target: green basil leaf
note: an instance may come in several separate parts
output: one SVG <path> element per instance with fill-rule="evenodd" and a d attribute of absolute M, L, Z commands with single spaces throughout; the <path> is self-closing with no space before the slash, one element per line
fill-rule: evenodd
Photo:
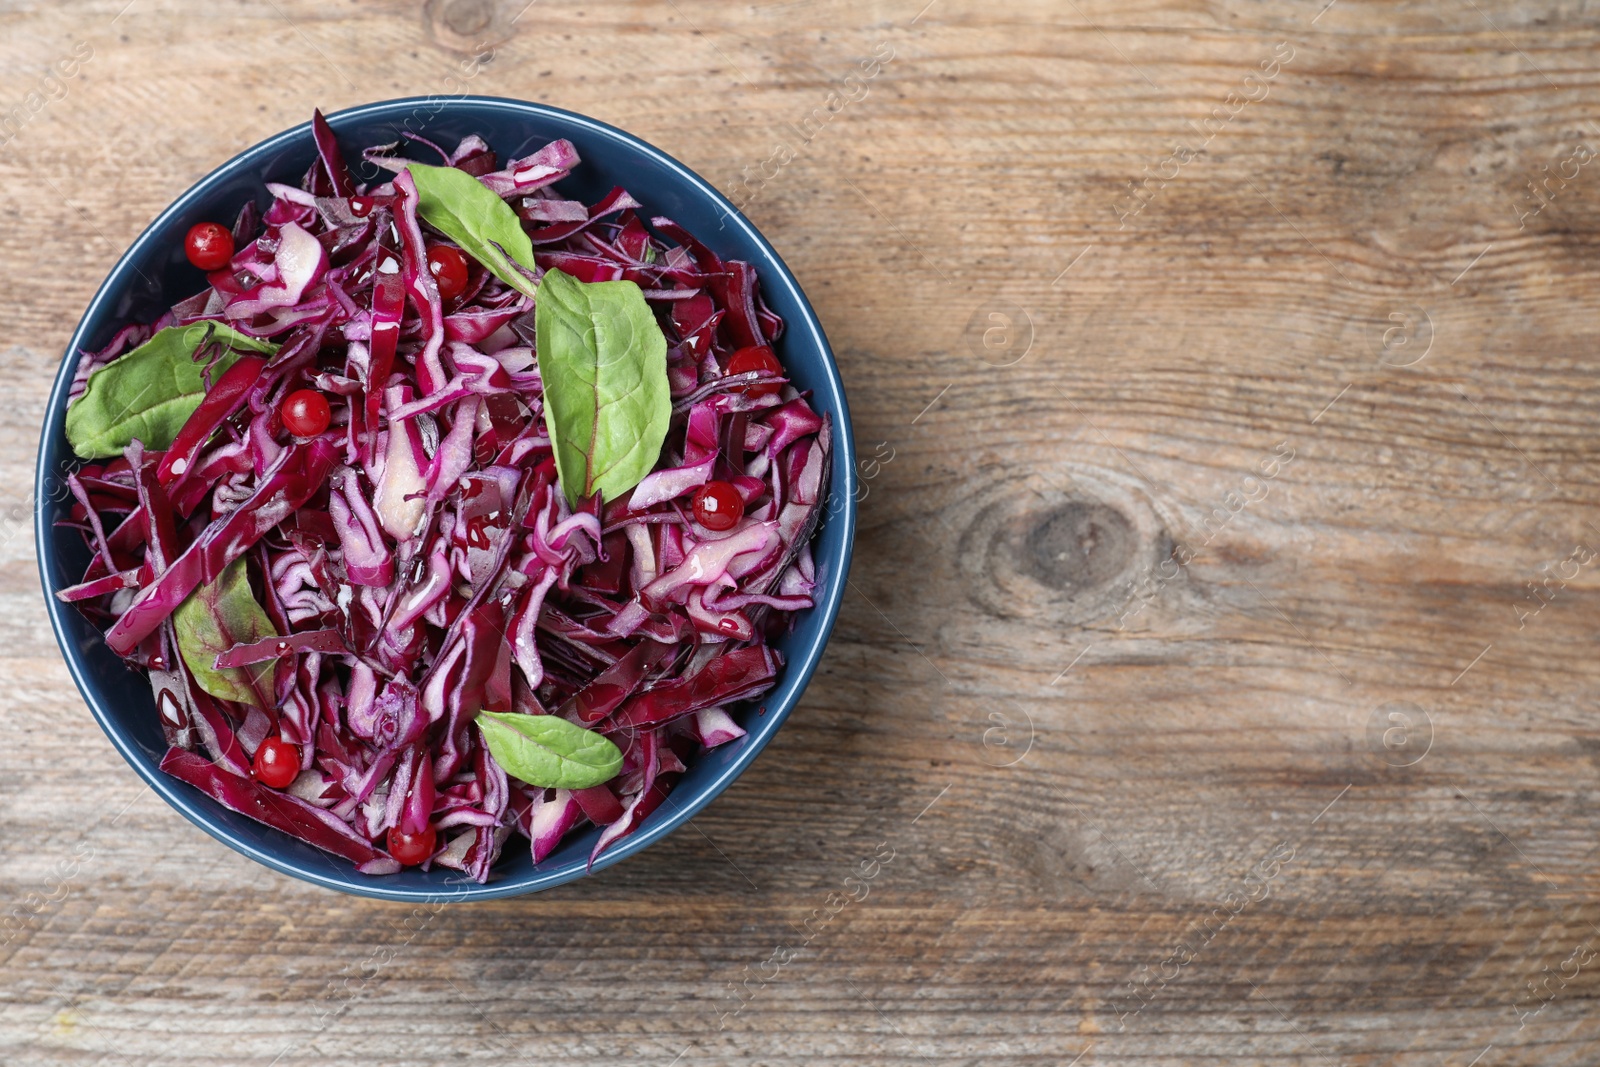
<path fill-rule="evenodd" d="M 418 194 L 417 212 L 424 220 L 450 238 L 470 255 L 507 284 L 531 297 L 535 294 L 535 284 L 515 264 L 532 271 L 535 266 L 532 245 L 515 211 L 498 195 L 485 186 L 474 176 L 454 167 L 441 167 L 413 163 L 408 166 Z"/>
<path fill-rule="evenodd" d="M 268 354 L 277 352 L 278 345 L 242 334 L 221 323 L 206 321 L 160 330 L 146 342 L 90 374 L 83 392 L 68 408 L 64 426 L 70 445 L 79 456 L 88 459 L 118 457 L 135 438 L 151 449 L 166 449 L 198 405 L 205 394 L 204 364 L 196 360 L 197 351 L 210 340 L 227 346 L 210 370 L 213 382 L 237 359 L 241 351 Z"/>
<path fill-rule="evenodd" d="M 483 711 L 476 721 L 491 755 L 507 774 L 535 787 L 579 789 L 601 784 L 615 777 L 622 767 L 623 755 L 615 744 L 603 736 L 555 715 L 532 715 Z"/>
<path fill-rule="evenodd" d="M 173 616 L 180 654 L 201 688 L 211 695 L 268 709 L 275 699 L 273 676 L 278 661 L 269 661 L 236 668 L 217 669 L 214 662 L 220 654 L 235 645 L 278 636 L 274 626 L 252 593 L 244 558 L 231 563 L 215 583 L 199 587 L 178 606 Z"/>
<path fill-rule="evenodd" d="M 671 416 L 671 399 L 666 367 L 666 340 L 638 285 L 630 281 L 583 283 L 555 268 L 542 275 L 535 302 L 535 337 L 538 365 L 543 385 L 544 418 L 552 440 L 560 482 L 571 504 L 598 492 L 608 501 L 631 489 L 656 465 Z"/>

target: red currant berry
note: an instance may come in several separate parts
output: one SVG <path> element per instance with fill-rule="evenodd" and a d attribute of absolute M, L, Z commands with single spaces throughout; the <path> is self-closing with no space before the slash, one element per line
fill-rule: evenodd
<path fill-rule="evenodd" d="M 734 353 L 727 363 L 726 371 L 729 375 L 756 372 L 774 376 L 782 376 L 782 368 L 770 348 L 764 345 L 743 348 Z M 757 382 L 743 386 L 740 391 L 746 396 L 759 397 L 777 394 L 783 386 L 777 382 Z"/>
<path fill-rule="evenodd" d="M 269 737 L 261 743 L 253 760 L 253 774 L 263 784 L 276 789 L 284 789 L 293 782 L 300 772 L 300 751 L 296 745 L 275 737 Z"/>
<path fill-rule="evenodd" d="M 405 866 L 417 866 L 428 860 L 435 851 L 437 838 L 435 828 L 430 824 L 419 833 L 411 834 L 406 833 L 398 826 L 390 828 L 387 834 L 388 851 L 393 858 Z"/>
<path fill-rule="evenodd" d="M 196 267 L 207 272 L 219 270 L 227 266 L 234 255 L 234 242 L 232 233 L 226 228 L 214 222 L 201 222 L 190 228 L 185 239 L 185 249 L 188 260 Z"/>
<path fill-rule="evenodd" d="M 468 281 L 468 263 L 464 254 L 456 248 L 445 245 L 435 245 L 428 248 L 427 255 L 428 267 L 436 282 L 441 298 L 448 300 L 460 295 L 466 288 Z"/>
<path fill-rule="evenodd" d="M 693 511 L 697 522 L 708 530 L 719 532 L 733 528 L 744 515 L 744 503 L 736 488 L 730 483 L 723 481 L 711 481 L 697 489 L 693 497 Z"/>
<path fill-rule="evenodd" d="M 299 437 L 311 437 L 319 435 L 327 429 L 331 420 L 331 411 L 328 401 L 321 392 L 310 388 L 298 390 L 289 394 L 281 404 L 280 413 L 283 424 L 290 433 Z"/>

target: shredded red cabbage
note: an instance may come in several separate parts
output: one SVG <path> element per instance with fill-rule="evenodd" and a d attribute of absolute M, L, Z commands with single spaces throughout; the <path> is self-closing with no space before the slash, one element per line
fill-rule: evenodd
<path fill-rule="evenodd" d="M 511 835 L 525 836 L 536 864 L 585 824 L 603 829 L 590 861 L 637 828 L 699 752 L 743 737 L 737 710 L 773 687 L 783 663 L 769 641 L 812 601 L 814 572 L 809 543 L 824 508 L 831 427 L 791 385 L 761 373 L 727 374 L 734 351 L 775 341 L 783 322 L 762 303 L 753 266 L 717 256 L 669 219 L 641 217 L 642 205 L 619 187 L 591 206 L 565 198 L 554 186 L 580 164 L 572 144 L 559 140 L 502 166 L 482 139 L 469 136 L 444 162 L 475 176 L 515 210 L 535 247 L 536 276 L 555 266 L 583 281 L 627 279 L 640 285 L 666 336 L 674 418 L 656 469 L 620 499 L 569 505 L 558 484 L 533 348 L 533 302 L 472 260 L 466 290 L 445 300 L 427 268 L 426 246 L 451 243 L 423 221 L 399 145 L 369 148 L 366 158 L 395 172 L 392 181 L 358 186 L 320 114 L 314 124 L 319 158 L 298 188 L 271 184 L 272 205 L 240 212 L 233 261 L 152 325 L 124 327 L 103 351 L 81 353 L 75 397 L 89 377 L 165 327 L 213 321 L 280 345 L 275 355 L 237 357 L 164 451 L 133 443 L 121 458 L 86 464 L 68 480 L 75 500 L 69 524 L 82 530 L 93 556 L 81 583 L 58 593 L 105 627 L 108 646 L 149 675 L 170 749 L 161 768 L 231 808 L 381 875 L 401 869 L 384 844 L 389 829 L 438 831 L 431 860 L 486 882 Z M 217 655 L 218 669 L 267 664 L 275 705 L 265 708 L 208 695 L 180 656 L 174 610 L 242 559 L 254 594 L 280 637 L 237 643 Z M 625 758 L 614 780 L 582 790 L 535 788 L 505 775 L 472 725 L 481 710 L 559 715 L 612 739 Z M 734 528 L 714 533 L 695 521 L 690 495 L 713 478 L 734 484 L 746 507 Z M 327 431 L 308 439 L 291 436 L 279 415 L 284 397 L 305 387 L 320 390 L 333 410 Z M 251 758 L 269 736 L 299 746 L 300 774 L 281 791 L 251 775 Z"/>

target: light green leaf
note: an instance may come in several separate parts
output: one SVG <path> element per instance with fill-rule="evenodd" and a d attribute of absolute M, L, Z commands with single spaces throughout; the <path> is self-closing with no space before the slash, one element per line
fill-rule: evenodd
<path fill-rule="evenodd" d="M 266 354 L 276 353 L 278 345 L 242 334 L 221 323 L 206 321 L 160 330 L 146 342 L 89 375 L 84 393 L 70 404 L 64 424 L 69 443 L 80 457 L 91 459 L 120 456 L 127 445 L 137 438 L 149 449 L 166 449 L 198 405 L 205 394 L 204 364 L 195 358 L 200 347 L 213 340 L 227 346 L 210 370 L 213 383 L 245 351 Z"/>
<path fill-rule="evenodd" d="M 615 777 L 622 767 L 623 756 L 615 744 L 600 734 L 585 729 L 559 716 L 487 712 L 480 712 L 477 722 L 490 754 L 508 775 L 536 787 L 579 789 L 601 784 Z"/>
<path fill-rule="evenodd" d="M 279 634 L 255 598 L 249 583 L 245 560 L 241 558 L 229 566 L 214 584 L 199 587 L 178 606 L 173 616 L 180 654 L 200 687 L 213 696 L 270 709 L 274 700 L 273 676 L 278 661 L 268 661 L 243 667 L 218 669 L 214 663 L 219 654 L 238 644 L 255 642 Z"/>
<path fill-rule="evenodd" d="M 474 176 L 454 167 L 441 167 L 410 163 L 408 168 L 418 191 L 418 214 L 507 284 L 529 296 L 534 296 L 536 286 L 513 262 L 532 272 L 535 267 L 532 245 L 515 212 L 500 196 L 486 187 Z"/>
<path fill-rule="evenodd" d="M 633 488 L 656 464 L 671 416 L 671 399 L 666 367 L 666 340 L 638 285 L 630 281 L 583 283 L 557 269 L 546 271 L 538 287 L 535 306 L 536 353 L 544 391 L 544 416 L 552 441 L 560 482 L 572 505 L 598 491 L 608 501 Z"/>

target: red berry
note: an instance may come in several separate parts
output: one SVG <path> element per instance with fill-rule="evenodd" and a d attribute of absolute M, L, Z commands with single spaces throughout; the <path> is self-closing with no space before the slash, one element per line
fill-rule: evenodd
<path fill-rule="evenodd" d="M 307 388 L 298 390 L 288 395 L 281 405 L 280 412 L 283 424 L 291 434 L 301 437 L 312 437 L 320 434 L 328 428 L 331 420 L 331 411 L 327 399 L 319 391 Z"/>
<path fill-rule="evenodd" d="M 443 245 L 433 245 L 428 248 L 427 259 L 429 269 L 434 278 L 442 299 L 453 299 L 464 291 L 468 282 L 468 263 L 464 254 L 454 247 Z"/>
<path fill-rule="evenodd" d="M 374 198 L 369 196 L 352 196 L 349 201 L 349 211 L 358 218 L 364 218 L 371 213 L 375 205 Z"/>
<path fill-rule="evenodd" d="M 762 345 L 743 348 L 734 353 L 727 363 L 726 372 L 731 375 L 755 371 L 774 376 L 782 376 L 782 368 L 769 346 Z M 758 397 L 776 394 L 781 390 L 781 382 L 759 382 L 744 386 L 740 391 L 747 396 Z"/>
<path fill-rule="evenodd" d="M 300 751 L 296 745 L 275 737 L 268 737 L 261 743 L 253 760 L 253 771 L 256 778 L 263 784 L 276 789 L 283 789 L 292 783 L 300 772 Z"/>
<path fill-rule="evenodd" d="M 196 267 L 207 272 L 219 270 L 227 266 L 234 255 L 234 242 L 232 233 L 226 228 L 214 222 L 201 222 L 190 228 L 185 239 L 185 249 L 188 260 Z"/>
<path fill-rule="evenodd" d="M 391 827 L 387 833 L 388 851 L 395 860 L 406 866 L 417 866 L 429 859 L 435 851 L 437 838 L 435 828 L 430 824 L 418 833 L 412 834 L 404 832 L 399 826 Z"/>
<path fill-rule="evenodd" d="M 744 503 L 736 488 L 730 483 L 723 481 L 711 481 L 700 487 L 693 496 L 693 510 L 697 522 L 708 530 L 719 532 L 733 528 L 744 515 Z"/>

